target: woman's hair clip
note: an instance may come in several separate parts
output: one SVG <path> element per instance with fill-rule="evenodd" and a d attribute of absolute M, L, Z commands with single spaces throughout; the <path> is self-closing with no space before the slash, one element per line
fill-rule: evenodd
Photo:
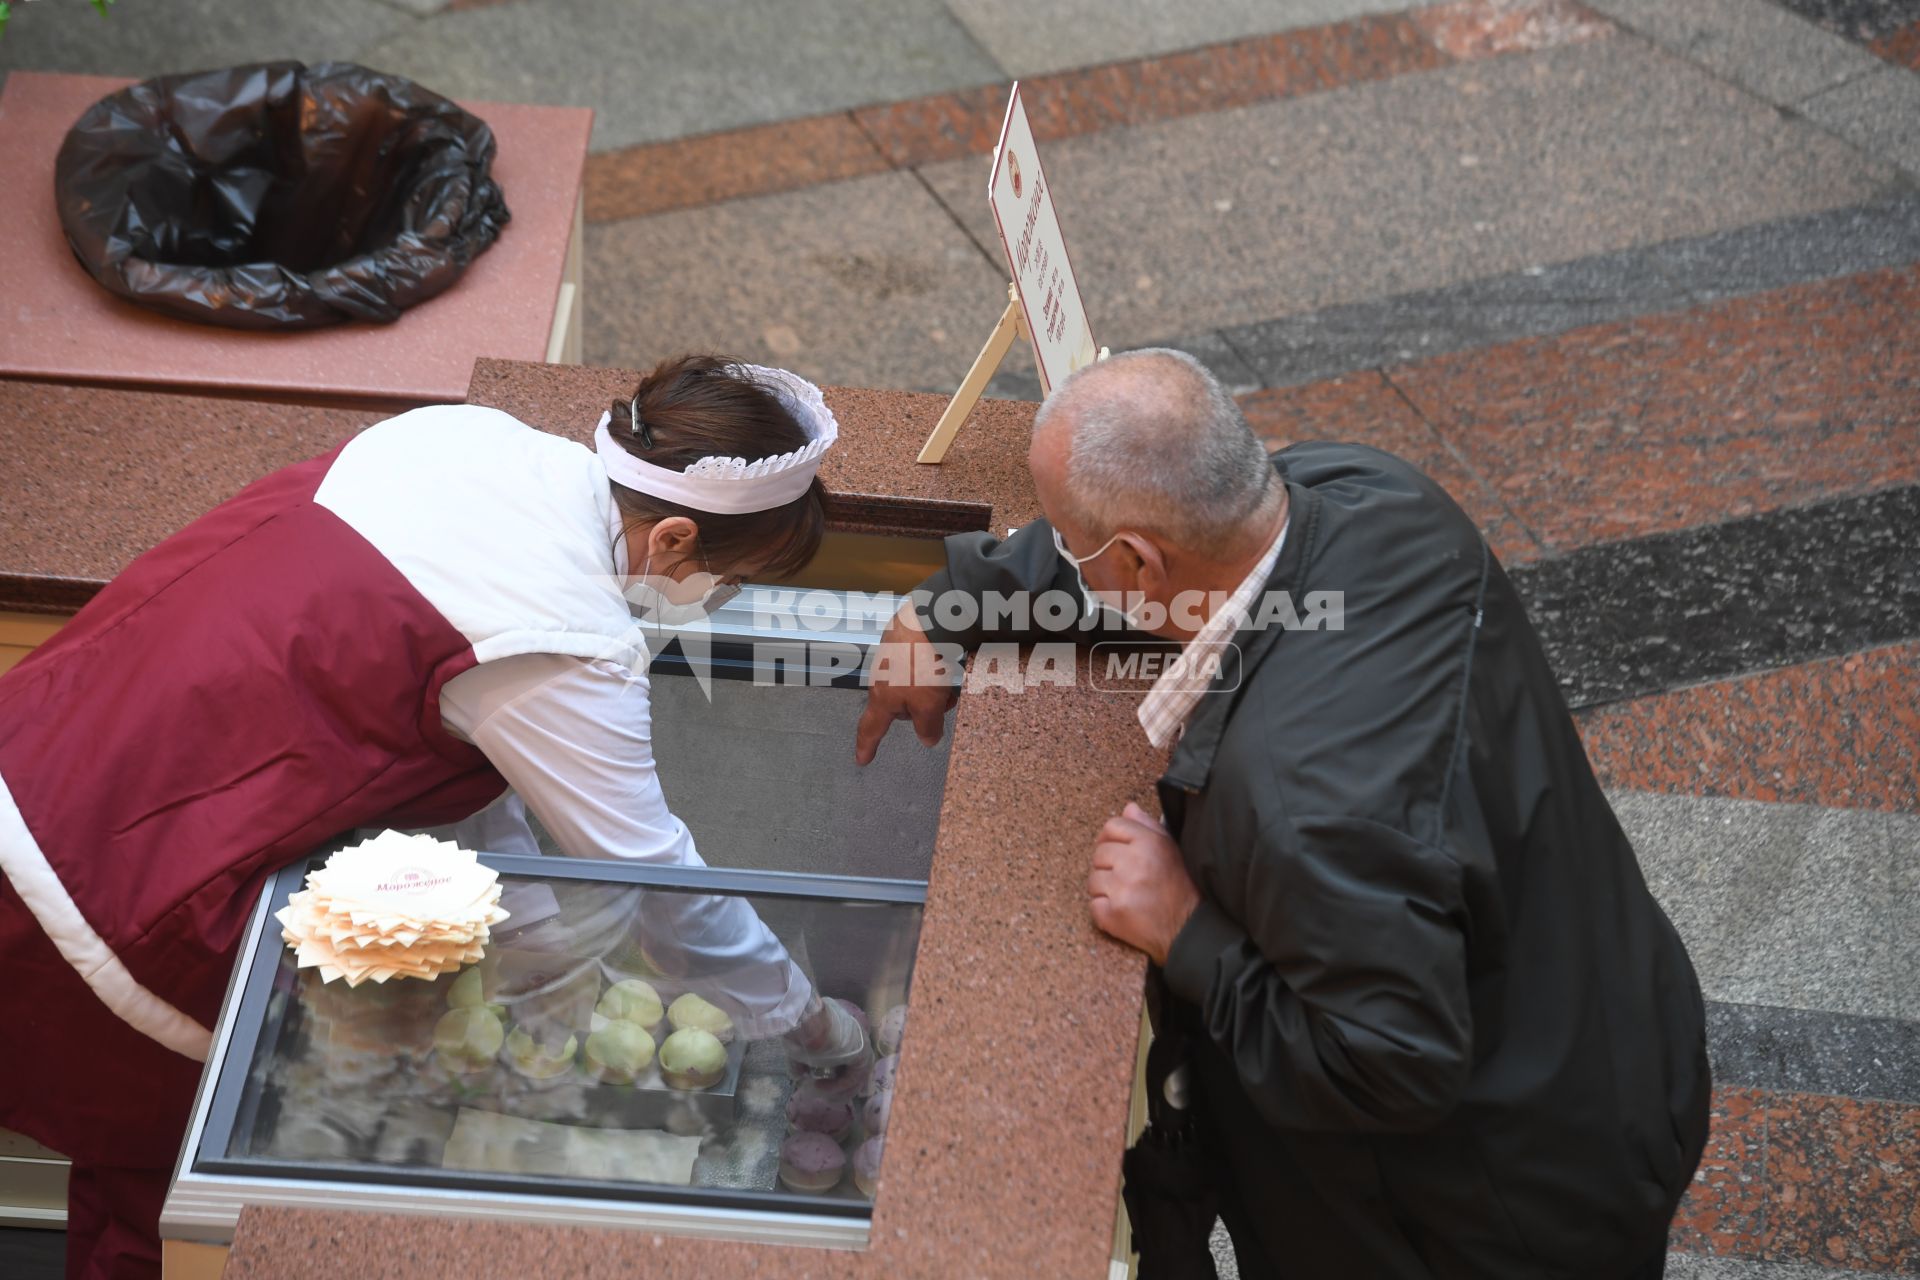
<path fill-rule="evenodd" d="M 649 449 L 653 448 L 655 443 L 650 428 L 644 424 L 639 414 L 637 405 L 638 393 L 630 400 L 629 412 L 630 430 L 640 437 L 643 447 Z"/>

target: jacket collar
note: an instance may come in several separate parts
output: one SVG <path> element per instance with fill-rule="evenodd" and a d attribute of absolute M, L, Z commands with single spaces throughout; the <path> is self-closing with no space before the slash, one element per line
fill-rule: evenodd
<path fill-rule="evenodd" d="M 1206 785 L 1224 728 L 1257 667 L 1272 650 L 1285 629 L 1278 626 L 1248 627 L 1237 633 L 1228 652 L 1239 656 L 1225 663 L 1219 675 L 1192 712 L 1171 757 L 1163 781 L 1186 791 L 1198 791 Z M 1289 500 L 1289 529 L 1284 546 L 1268 578 L 1265 591 L 1285 591 L 1298 601 L 1301 581 L 1316 546 L 1321 505 L 1317 494 L 1288 480 L 1284 462 L 1277 456 L 1273 462 L 1287 488 Z"/>

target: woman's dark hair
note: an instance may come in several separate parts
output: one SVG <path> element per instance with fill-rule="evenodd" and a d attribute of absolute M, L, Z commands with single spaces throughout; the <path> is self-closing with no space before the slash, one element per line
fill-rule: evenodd
<path fill-rule="evenodd" d="M 716 455 L 753 461 L 802 448 L 810 442 L 808 434 L 776 393 L 735 372 L 742 362 L 721 356 L 692 354 L 666 359 L 640 381 L 635 398 L 645 435 L 633 431 L 628 399 L 612 401 L 610 430 L 613 438 L 635 457 L 670 470 L 682 470 L 702 458 Z M 700 548 L 715 573 L 731 573 L 733 565 L 752 564 L 768 578 L 787 577 L 805 566 L 817 553 L 825 528 L 825 490 L 816 476 L 802 496 L 777 508 L 751 513 L 717 515 L 665 501 L 614 483 L 611 491 L 627 528 L 681 515 L 698 524 Z"/>

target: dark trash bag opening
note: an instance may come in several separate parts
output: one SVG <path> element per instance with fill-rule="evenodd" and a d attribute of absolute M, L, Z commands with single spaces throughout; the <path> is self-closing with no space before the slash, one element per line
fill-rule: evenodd
<path fill-rule="evenodd" d="M 107 289 L 138 304 L 191 320 L 249 329 L 303 329 L 356 319 L 386 322 L 450 287 L 499 234 L 510 215 L 490 172 L 496 143 L 486 123 L 418 84 L 351 64 L 282 61 L 158 78 L 115 92 L 89 108 L 67 134 L 57 159 L 55 188 L 62 225 L 80 264 Z"/>

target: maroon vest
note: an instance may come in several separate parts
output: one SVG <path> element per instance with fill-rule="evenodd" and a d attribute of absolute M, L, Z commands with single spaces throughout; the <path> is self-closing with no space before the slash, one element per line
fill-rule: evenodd
<path fill-rule="evenodd" d="M 217 1017 L 240 938 L 265 875 L 341 832 L 359 826 L 420 826 L 462 819 L 498 795 L 504 783 L 478 751 L 441 727 L 437 700 L 444 681 L 475 664 L 472 646 L 374 547 L 312 496 L 339 450 L 266 477 L 133 562 L 68 624 L 0 680 L 0 776 L 54 873 L 95 930 L 141 985 L 209 1028 Z M 80 1158 L 142 1164 L 168 1159 L 200 1066 L 131 1029 L 98 1001 L 0 880 L 0 1024 L 10 1028 L 0 1060 L 0 1120 Z"/>

